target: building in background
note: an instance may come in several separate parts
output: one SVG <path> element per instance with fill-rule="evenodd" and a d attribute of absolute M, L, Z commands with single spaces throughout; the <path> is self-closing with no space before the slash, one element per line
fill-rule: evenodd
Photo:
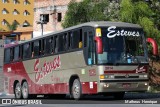
<path fill-rule="evenodd" d="M 32 32 L 30 32 L 29 38 L 27 33 L 27 35 L 25 36 L 28 36 L 24 38 L 29 39 L 31 39 L 33 30 L 33 26 L 34 12 L 33 10 L 34 6 L 34 0 L 1 0 L 0 3 L 0 31 L 3 32 L 11 32 L 11 34 L 3 35 L 0 33 L 0 36 L 6 36 L 5 37 L 6 40 L 11 42 L 17 40 L 17 34 L 19 38 L 18 40 L 21 40 L 19 36 L 23 35 L 25 33 L 17 32 L 15 32 L 10 29 L 9 30 L 7 26 L 8 24 L 13 25 L 11 24 L 16 23 L 18 26 L 17 30 L 18 29 L 23 29 L 23 31 L 21 32 L 25 32 L 25 30 L 29 28 L 26 27 L 32 27 Z M 22 38 L 23 40 L 25 39 L 23 38 Z M 4 37 L 0 37 L 2 38 Z M 28 31 L 27 32 L 28 34 Z"/>
<path fill-rule="evenodd" d="M 34 4 L 34 18 L 33 27 L 34 31 L 33 33 L 33 37 L 41 36 L 42 34 L 42 28 L 40 20 L 44 20 L 46 23 L 43 24 L 43 34 L 46 34 L 54 31 L 61 30 L 62 30 L 62 28 L 61 24 L 64 18 L 65 14 L 67 10 L 67 7 L 71 0 L 33 0 L 35 1 Z M 83 1 L 81 0 L 75 0 L 78 2 Z"/>

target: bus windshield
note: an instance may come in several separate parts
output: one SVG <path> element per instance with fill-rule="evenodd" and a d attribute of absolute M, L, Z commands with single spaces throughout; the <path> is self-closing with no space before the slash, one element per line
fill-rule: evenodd
<path fill-rule="evenodd" d="M 143 30 L 141 29 L 121 28 L 117 28 L 114 26 L 106 28 L 101 28 L 103 49 L 103 54 L 98 54 L 98 64 L 106 64 L 104 63 L 111 64 L 132 64 L 147 63 L 147 52 L 144 43 L 145 45 L 143 38 Z"/>

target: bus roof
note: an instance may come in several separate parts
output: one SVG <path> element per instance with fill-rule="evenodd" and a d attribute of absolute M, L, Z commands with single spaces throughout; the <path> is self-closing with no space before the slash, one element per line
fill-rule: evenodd
<path fill-rule="evenodd" d="M 137 24 L 128 23 L 124 22 L 118 22 L 104 21 L 92 21 L 94 22 L 89 22 L 81 24 L 67 28 L 59 31 L 57 31 L 50 33 L 46 34 L 43 36 L 36 37 L 26 41 L 21 42 L 21 43 L 19 44 L 24 43 L 34 40 L 38 39 L 52 35 L 67 31 L 81 27 L 88 26 L 97 28 L 95 27 L 104 27 L 113 26 L 122 27 L 137 28 L 143 28 L 141 27 Z"/>

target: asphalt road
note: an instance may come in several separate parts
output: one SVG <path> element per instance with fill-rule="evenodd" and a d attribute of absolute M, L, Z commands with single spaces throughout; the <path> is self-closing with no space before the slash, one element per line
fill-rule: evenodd
<path fill-rule="evenodd" d="M 29 105 L 21 104 L 17 104 L 9 105 L 11 104 L 4 105 L 0 105 L 0 107 L 118 107 L 129 107 L 127 106 L 136 107 L 142 106 L 149 107 L 160 107 L 160 93 L 126 93 L 124 99 L 122 100 L 118 100 L 112 99 L 114 98 L 110 96 L 108 97 L 104 97 L 99 95 L 97 96 L 87 96 L 81 100 L 77 101 L 76 101 L 72 99 L 67 98 L 63 99 L 49 99 L 41 97 L 39 97 L 36 99 L 30 99 L 33 100 L 41 101 L 42 105 L 35 105 L 31 104 Z M 5 98 L 3 99 L 10 98 L 14 98 L 13 95 L 9 95 L 11 96 L 1 96 L 0 98 Z"/>

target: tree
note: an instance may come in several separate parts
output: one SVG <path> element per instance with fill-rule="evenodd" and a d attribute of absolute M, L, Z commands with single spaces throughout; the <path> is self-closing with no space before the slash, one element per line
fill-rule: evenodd
<path fill-rule="evenodd" d="M 155 25 L 156 25 L 155 22 L 154 16 L 158 17 L 157 12 L 153 10 L 150 6 L 150 4 L 148 4 L 145 2 L 141 0 L 134 1 L 130 0 L 122 0 L 120 4 L 121 8 L 120 9 L 120 17 L 119 19 L 124 22 L 128 22 L 138 24 L 140 24 L 143 28 L 145 32 L 145 34 L 147 37 L 151 37 L 157 39 L 157 41 L 160 47 L 160 42 L 158 40 L 160 37 L 160 32 Z"/>
<path fill-rule="evenodd" d="M 160 48 L 160 40 L 158 40 L 160 37 L 160 2 L 157 1 L 159 0 L 150 0 L 150 2 L 147 2 L 143 0 L 121 0 L 118 2 L 107 0 L 99 0 L 99 2 L 95 2 L 98 0 L 83 0 L 83 1 L 78 3 L 78 2 L 73 1 L 69 4 L 67 13 L 62 24 L 63 27 L 65 28 L 76 25 L 82 23 L 92 21 L 98 21 L 102 20 L 107 21 L 119 21 L 132 23 L 141 25 L 143 28 L 145 32 L 145 36 L 149 37 L 156 38 Z"/>
<path fill-rule="evenodd" d="M 2 28 L 0 28 L 0 31 L 4 31 L 4 29 Z"/>
<path fill-rule="evenodd" d="M 12 31 L 17 29 L 18 25 L 15 21 L 11 24 L 7 23 L 7 27 L 9 31 Z"/>
<path fill-rule="evenodd" d="M 68 4 L 68 10 L 65 16 L 64 21 L 62 24 L 63 27 L 65 28 L 75 25 L 82 23 L 91 21 L 95 21 L 108 20 L 105 14 L 104 15 L 104 11 L 106 7 L 107 5 L 108 7 L 108 0 L 101 0 L 100 2 L 96 2 L 93 0 L 85 0 L 81 2 L 76 2 L 74 1 L 70 2 L 69 6 Z"/>

